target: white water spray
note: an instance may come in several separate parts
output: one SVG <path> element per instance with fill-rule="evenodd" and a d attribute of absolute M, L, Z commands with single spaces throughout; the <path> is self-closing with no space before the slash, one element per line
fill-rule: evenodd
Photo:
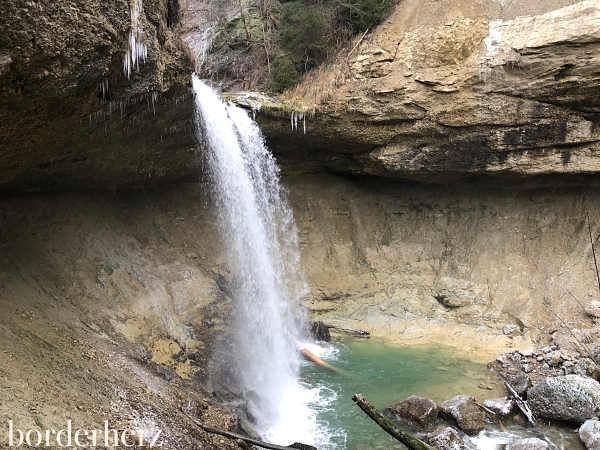
<path fill-rule="evenodd" d="M 240 382 L 249 394 L 251 412 L 262 435 L 270 441 L 288 445 L 295 441 L 313 443 L 316 427 L 314 414 L 307 405 L 319 393 L 301 387 L 298 382 L 299 361 L 297 343 L 302 341 L 302 332 L 305 322 L 300 305 L 305 286 L 301 272 L 296 229 L 292 213 L 279 182 L 279 170 L 273 157 L 265 146 L 259 128 L 243 109 L 222 102 L 210 88 L 194 76 L 193 85 L 196 101 L 196 117 L 199 137 L 206 145 L 206 157 L 219 218 L 220 231 L 227 246 L 229 264 L 232 275 L 232 295 L 235 307 L 235 332 L 236 364 L 241 377 Z"/>

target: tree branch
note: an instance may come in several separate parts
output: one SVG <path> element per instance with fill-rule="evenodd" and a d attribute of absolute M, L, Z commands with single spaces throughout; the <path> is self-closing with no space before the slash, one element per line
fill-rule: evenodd
<path fill-rule="evenodd" d="M 299 448 L 317 450 L 315 447 L 304 444 L 300 444 L 300 446 L 296 443 L 291 446 L 281 446 L 250 438 L 243 435 L 218 428 L 205 425 L 195 419 L 184 411 L 182 411 L 193 423 L 204 431 L 208 433 L 220 435 L 232 439 L 241 440 L 250 444 L 270 450 L 287 450 L 295 448 Z"/>
<path fill-rule="evenodd" d="M 355 394 L 352 398 L 355 403 L 374 421 L 385 431 L 393 437 L 412 450 L 434 450 L 431 446 L 421 441 L 412 435 L 399 428 L 396 424 L 386 417 L 367 401 L 365 397 L 360 394 Z"/>

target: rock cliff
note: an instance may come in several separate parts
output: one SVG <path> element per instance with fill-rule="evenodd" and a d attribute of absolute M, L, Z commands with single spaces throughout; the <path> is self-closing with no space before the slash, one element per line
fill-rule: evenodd
<path fill-rule="evenodd" d="M 554 174 L 594 174 L 600 169 L 596 155 L 598 144 L 599 59 L 600 33 L 596 24 L 600 9 L 598 0 L 506 1 L 487 0 L 476 3 L 403 0 L 385 24 L 355 39 L 332 63 L 307 76 L 302 85 L 274 102 L 266 102 L 257 118 L 285 170 L 296 173 L 326 171 L 350 174 L 366 174 L 441 182 L 471 174 L 517 177 Z M 234 9 L 199 0 L 145 0 L 141 8 L 139 40 L 147 47 L 147 60 L 128 78 L 122 70 L 132 26 L 129 1 L 79 2 L 14 1 L 0 6 L 5 21 L 0 26 L 0 187 L 4 190 L 41 189 L 105 185 L 142 184 L 197 178 L 199 171 L 194 152 L 193 111 L 187 83 L 196 63 L 204 58 L 209 37 L 205 32 L 217 16 L 235 17 Z M 295 130 L 290 125 L 291 114 L 304 114 Z M 237 102 L 248 105 L 247 96 Z"/>
<path fill-rule="evenodd" d="M 289 168 L 296 171 L 327 171 L 440 181 L 474 173 L 518 177 L 545 174 L 595 173 L 599 170 L 597 118 L 600 95 L 600 33 L 597 23 L 600 5 L 597 0 L 540 2 L 522 1 L 486 1 L 474 3 L 403 0 L 388 21 L 369 34 L 357 39 L 354 47 L 340 55 L 333 66 L 326 67 L 309 77 L 295 90 L 286 94 L 283 104 L 269 105 L 258 118 L 271 146 Z M 290 123 L 291 111 L 307 114 L 305 134 L 302 125 L 293 131 Z"/>
<path fill-rule="evenodd" d="M 137 21 L 139 44 L 146 46 L 147 60 L 136 65 L 129 79 L 124 72 L 124 61 L 132 28 L 131 5 L 126 0 L 46 1 L 16 1 L 2 2 L 0 9 L 0 103 L 0 190 L 41 189 L 154 182 L 158 179 L 183 179 L 198 172 L 194 156 L 191 100 L 187 96 L 187 86 L 193 66 L 187 47 L 172 31 L 176 17 L 173 0 L 144 1 Z"/>

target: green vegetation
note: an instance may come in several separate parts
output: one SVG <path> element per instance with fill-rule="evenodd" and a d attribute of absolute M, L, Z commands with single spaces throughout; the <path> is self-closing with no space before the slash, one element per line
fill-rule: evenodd
<path fill-rule="evenodd" d="M 211 78 L 235 80 L 244 83 L 244 88 L 265 88 L 281 92 L 297 84 L 306 72 L 316 67 L 337 51 L 355 35 L 363 32 L 381 23 L 391 11 L 394 0 L 297 0 L 293 1 L 277 0 L 235 0 L 234 4 L 239 12 L 234 19 L 222 17 L 214 27 L 210 58 L 206 58 L 205 73 Z"/>
<path fill-rule="evenodd" d="M 327 34 L 330 30 L 328 21 L 322 8 L 317 5 L 306 4 L 301 0 L 281 5 L 278 32 L 279 51 L 271 68 L 272 88 L 280 92 L 298 83 L 302 74 L 316 66 L 326 57 L 328 45 Z"/>
<path fill-rule="evenodd" d="M 302 76 L 302 72 L 298 70 L 299 61 L 291 55 L 283 53 L 279 53 L 275 58 L 271 66 L 271 72 L 272 88 L 274 91 L 281 92 L 290 87 L 298 84 Z"/>
<path fill-rule="evenodd" d="M 392 0 L 351 0 L 344 3 L 340 11 L 341 15 L 350 25 L 355 33 L 361 32 L 378 25 L 387 17 L 392 5 Z"/>

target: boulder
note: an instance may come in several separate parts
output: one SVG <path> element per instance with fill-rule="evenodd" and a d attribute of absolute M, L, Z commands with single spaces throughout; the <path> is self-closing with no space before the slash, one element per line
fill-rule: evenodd
<path fill-rule="evenodd" d="M 461 436 L 457 431 L 450 427 L 442 428 L 426 435 L 429 444 L 440 450 L 464 450 L 469 449 Z"/>
<path fill-rule="evenodd" d="M 513 410 L 514 406 L 514 400 L 506 397 L 502 397 L 500 398 L 494 398 L 485 400 L 483 404 L 484 406 L 492 411 L 500 418 L 504 418 L 511 414 Z"/>
<path fill-rule="evenodd" d="M 589 358 L 582 358 L 574 365 L 573 369 L 573 373 L 578 375 L 585 376 L 598 380 L 600 377 L 600 366 L 593 361 Z"/>
<path fill-rule="evenodd" d="M 510 337 L 514 335 L 519 332 L 519 328 L 517 325 L 511 324 L 509 324 L 503 327 L 503 334 Z"/>
<path fill-rule="evenodd" d="M 472 284 L 468 281 L 460 280 L 448 277 L 440 277 L 432 288 L 432 295 L 442 304 L 449 307 L 459 307 L 471 304 L 473 303 L 477 295 L 473 288 Z"/>
<path fill-rule="evenodd" d="M 528 374 L 524 374 L 513 378 L 509 382 L 509 383 L 517 393 L 521 396 L 523 396 L 531 386 L 531 380 Z"/>
<path fill-rule="evenodd" d="M 445 414 L 455 420 L 457 424 L 463 431 L 469 435 L 474 435 L 483 430 L 484 426 L 485 415 L 481 409 L 476 403 L 474 397 L 459 395 L 451 399 L 447 400 L 440 405 L 440 410 Z"/>
<path fill-rule="evenodd" d="M 579 434 L 580 438 L 585 445 L 588 450 L 600 450 L 600 421 L 596 420 L 587 420 L 579 429 Z"/>
<path fill-rule="evenodd" d="M 311 327 L 310 331 L 311 335 L 314 339 L 318 341 L 329 342 L 331 338 L 329 329 L 326 324 L 320 321 L 314 321 L 316 322 L 311 322 L 310 327 Z"/>
<path fill-rule="evenodd" d="M 408 422 L 418 427 L 425 428 L 431 425 L 437 421 L 438 413 L 438 407 L 434 401 L 413 395 L 409 397 L 403 402 L 399 403 L 388 408 L 384 411 L 392 418 Z"/>
<path fill-rule="evenodd" d="M 557 367 L 562 361 L 562 356 L 560 352 L 561 351 L 553 351 L 545 355 L 545 360 L 548 365 L 552 367 Z"/>
<path fill-rule="evenodd" d="M 600 383 L 590 378 L 577 375 L 567 375 L 562 377 L 547 378 L 528 390 L 528 401 L 534 415 L 550 419 L 581 423 L 588 419 L 595 417 L 600 405 Z"/>
<path fill-rule="evenodd" d="M 528 438 L 526 439 L 517 439 L 512 441 L 507 445 L 505 450 L 546 450 L 550 447 L 547 442 L 537 438 Z"/>

